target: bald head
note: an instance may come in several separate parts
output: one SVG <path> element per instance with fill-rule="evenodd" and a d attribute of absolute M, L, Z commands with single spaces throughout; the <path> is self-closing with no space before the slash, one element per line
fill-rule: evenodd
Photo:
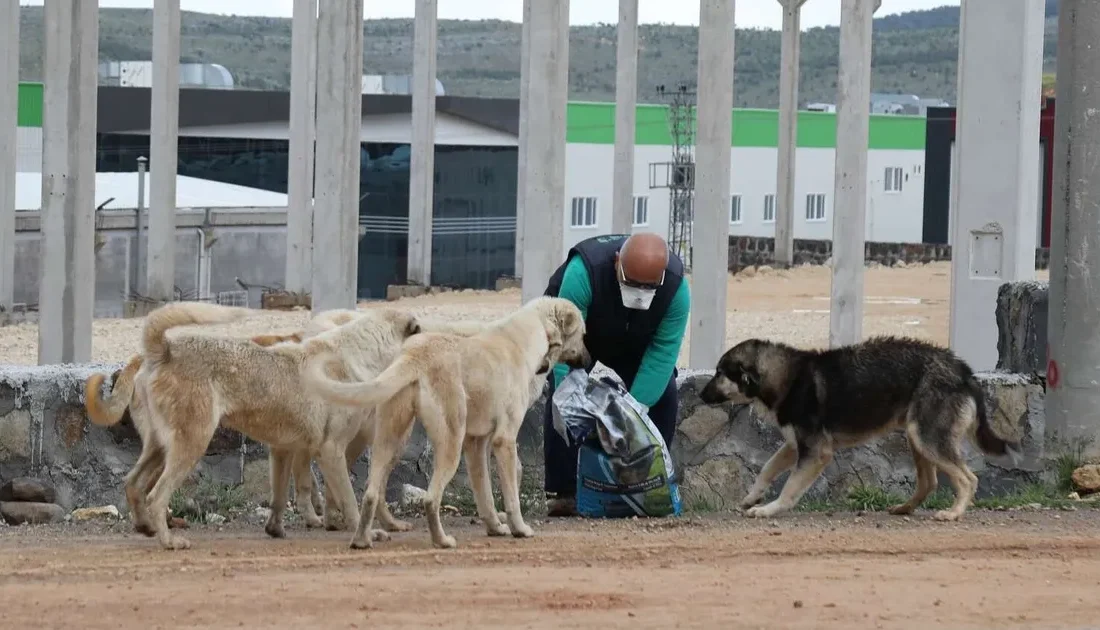
<path fill-rule="evenodd" d="M 666 241 L 659 235 L 652 233 L 639 233 L 631 236 L 625 241 L 619 253 L 618 261 L 623 275 L 626 279 L 635 283 L 656 285 L 662 281 L 664 272 L 668 262 L 669 251 Z"/>

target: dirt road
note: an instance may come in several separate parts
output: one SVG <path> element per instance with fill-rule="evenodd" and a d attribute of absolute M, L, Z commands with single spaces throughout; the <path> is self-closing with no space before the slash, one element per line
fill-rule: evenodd
<path fill-rule="evenodd" d="M 465 518 L 447 523 L 460 548 L 445 552 L 431 548 L 423 525 L 369 551 L 350 551 L 345 534 L 288 530 L 288 540 L 268 540 L 256 524 L 191 528 L 192 550 L 163 553 L 152 540 L 129 533 L 124 523 L 0 529 L 0 617 L 5 628 L 382 628 L 825 628 L 1081 628 L 1097 626 L 1100 609 L 1100 513 L 1085 510 L 1076 512 L 971 512 L 963 523 L 933 523 L 924 512 L 908 520 L 884 515 L 799 514 L 764 523 L 731 514 L 655 521 L 587 522 L 532 522 L 538 534 L 530 540 L 488 538 Z"/>

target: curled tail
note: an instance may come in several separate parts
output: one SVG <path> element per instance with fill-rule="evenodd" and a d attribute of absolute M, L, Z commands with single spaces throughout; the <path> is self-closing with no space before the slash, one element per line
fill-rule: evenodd
<path fill-rule="evenodd" d="M 976 438 L 977 444 L 982 451 L 990 455 L 1014 455 L 1014 451 L 1018 451 L 1019 445 L 1002 438 L 994 432 L 990 423 L 984 394 L 981 388 L 972 377 L 969 384 L 971 393 L 975 402 L 976 428 Z"/>
<path fill-rule="evenodd" d="M 143 331 L 143 348 L 145 360 L 155 363 L 166 362 L 170 356 L 165 333 L 172 328 L 186 325 L 230 323 L 249 315 L 249 309 L 201 302 L 172 302 L 158 308 L 146 316 Z"/>
<path fill-rule="evenodd" d="M 343 405 L 361 407 L 373 407 L 393 397 L 405 387 L 417 381 L 419 376 L 414 366 L 403 357 L 399 358 L 371 381 L 363 382 L 347 382 L 335 380 L 326 374 L 325 368 L 334 357 L 330 352 L 323 352 L 309 357 L 302 366 L 301 374 L 303 385 L 317 395 L 330 402 Z"/>
<path fill-rule="evenodd" d="M 94 374 L 87 379 L 85 385 L 85 408 L 88 418 L 95 424 L 101 426 L 111 426 L 117 424 L 121 419 L 132 400 L 134 389 L 134 380 L 143 363 L 143 357 L 140 353 L 133 356 L 115 379 L 110 397 L 104 400 L 100 393 L 105 376 L 101 374 Z"/>

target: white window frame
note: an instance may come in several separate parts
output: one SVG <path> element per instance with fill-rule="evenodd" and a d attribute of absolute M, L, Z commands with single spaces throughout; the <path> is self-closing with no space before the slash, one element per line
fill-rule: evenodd
<path fill-rule="evenodd" d="M 765 195 L 764 199 L 763 218 L 763 223 L 775 223 L 776 205 L 776 195 L 773 193 Z"/>
<path fill-rule="evenodd" d="M 902 167 L 895 167 L 887 166 L 884 172 L 884 192 L 888 194 L 899 194 L 903 192 L 904 182 L 904 173 Z"/>
<path fill-rule="evenodd" d="M 743 214 L 742 195 L 738 194 L 732 194 L 730 201 L 730 224 L 738 225 L 743 223 Z"/>
<path fill-rule="evenodd" d="M 827 217 L 826 204 L 826 195 L 823 193 L 810 193 L 806 195 L 806 204 L 805 221 L 812 223 L 817 223 L 826 221 Z"/>
<path fill-rule="evenodd" d="M 576 229 L 594 229 L 598 227 L 598 201 L 596 197 L 573 197 L 571 203 L 571 214 L 570 227 Z"/>
<path fill-rule="evenodd" d="M 649 196 L 633 196 L 632 227 L 645 227 L 649 225 L 648 202 Z M 641 216 L 641 221 L 638 220 Z"/>

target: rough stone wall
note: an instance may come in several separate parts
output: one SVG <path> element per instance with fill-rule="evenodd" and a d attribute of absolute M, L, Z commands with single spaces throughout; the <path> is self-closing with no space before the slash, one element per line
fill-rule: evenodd
<path fill-rule="evenodd" d="M 1040 374 L 1045 376 L 1047 364 L 1048 308 L 1048 284 L 1034 281 L 1002 284 L 998 292 L 996 308 L 996 321 L 998 329 L 998 356 L 997 369 L 1015 373 Z"/>
<path fill-rule="evenodd" d="M 865 260 L 869 263 L 876 263 L 887 266 L 894 266 L 899 263 L 912 264 L 951 260 L 951 246 L 938 244 L 867 242 L 865 246 Z M 731 236 L 729 240 L 729 271 L 736 272 L 745 267 L 774 264 L 774 237 Z M 832 241 L 827 240 L 794 239 L 795 264 L 825 264 L 832 257 Z M 1049 262 L 1049 248 L 1037 248 L 1036 253 L 1036 269 L 1046 269 Z"/>
<path fill-rule="evenodd" d="M 108 430 L 91 424 L 83 413 L 83 382 L 94 371 L 112 374 L 120 365 L 61 366 L 0 368 L 0 482 L 19 476 L 34 476 L 50 482 L 58 489 L 58 503 L 67 509 L 112 504 L 126 511 L 121 482 L 140 452 L 140 440 L 128 418 Z M 710 374 L 685 372 L 679 380 L 681 420 L 671 449 L 687 505 L 732 506 L 743 496 L 764 463 L 780 444 L 780 434 L 748 406 L 704 406 L 697 396 Z M 997 433 L 1023 442 L 1023 465 L 985 458 L 968 444 L 971 465 L 981 480 L 979 494 L 986 495 L 1009 490 L 1021 481 L 1034 481 L 1043 440 L 1043 385 L 1036 376 L 991 373 L 980 376 Z M 850 487 L 861 485 L 880 486 L 899 493 L 910 492 L 915 475 L 905 438 L 898 433 L 858 448 L 841 451 L 810 491 L 809 497 L 843 498 Z M 269 491 L 266 448 L 230 430 L 219 430 L 198 469 L 227 484 L 242 484 L 253 500 L 265 499 Z M 397 501 L 403 483 L 425 487 L 431 470 L 431 449 L 419 425 L 391 478 L 386 498 Z M 523 474 L 541 486 L 544 394 L 528 413 L 519 437 Z M 368 461 L 364 455 L 353 469 L 359 491 L 366 476 Z M 467 484 L 462 471 L 451 484 Z"/>

